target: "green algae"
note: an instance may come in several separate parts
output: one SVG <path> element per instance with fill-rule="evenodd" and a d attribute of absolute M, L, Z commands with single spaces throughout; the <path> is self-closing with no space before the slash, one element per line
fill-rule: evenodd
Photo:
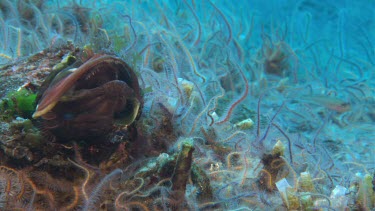
<path fill-rule="evenodd" d="M 21 89 L 11 92 L 9 92 L 6 97 L 1 100 L 0 103 L 0 118 L 5 121 L 8 121 L 15 118 L 15 117 L 30 118 L 35 110 L 36 104 L 36 97 L 37 95 L 31 91 L 24 88 L 19 88 Z"/>

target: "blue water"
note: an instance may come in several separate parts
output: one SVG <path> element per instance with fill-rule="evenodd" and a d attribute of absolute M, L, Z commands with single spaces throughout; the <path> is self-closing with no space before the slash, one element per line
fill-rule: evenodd
<path fill-rule="evenodd" d="M 212 196 L 205 200 L 202 195 L 207 194 L 198 179 L 189 178 L 181 201 L 172 198 L 171 186 L 158 186 L 159 179 L 142 178 L 147 185 L 132 193 L 129 186 L 112 181 L 116 187 L 108 188 L 109 184 L 100 182 L 100 189 L 93 189 L 97 183 L 89 183 L 88 194 L 95 191 L 99 196 L 92 195 L 88 198 L 80 196 L 83 203 L 75 208 L 98 206 L 109 199 L 119 209 L 153 209 L 228 210 L 307 210 L 311 208 L 319 210 L 375 210 L 374 182 L 375 164 L 375 4 L 374 0 L 344 1 L 313 0 L 225 1 L 156 1 L 139 0 L 127 1 L 46 1 L 41 5 L 24 3 L 25 10 L 19 10 L 13 1 L 1 0 L 0 64 L 16 63 L 26 57 L 47 48 L 57 48 L 63 43 L 70 41 L 80 47 L 90 44 L 96 53 L 113 54 L 131 64 L 137 73 L 141 87 L 145 91 L 143 112 L 136 125 L 149 143 L 160 140 L 166 146 L 166 150 L 147 148 L 149 158 L 165 159 L 166 154 L 178 153 L 184 144 L 191 144 L 195 148 L 192 165 L 200 169 L 209 181 Z M 283 192 L 278 181 L 286 181 L 290 187 L 289 199 L 283 201 Z M 311 176 L 313 189 L 305 189 L 301 182 L 306 172 Z M 139 174 L 135 171 L 126 173 L 127 179 Z M 276 143 L 282 144 L 278 155 L 275 148 Z M 26 11 L 31 11 L 34 15 L 27 19 Z M 162 127 L 171 127 L 173 131 L 166 132 Z M 167 126 L 163 123 L 166 118 L 171 123 Z M 152 163 L 143 167 L 152 169 Z M 94 202 L 87 202 L 93 198 L 99 198 Z M 111 192 L 104 198 L 105 191 Z M 125 196 L 117 197 L 125 191 Z M 293 204 L 293 196 L 298 203 Z"/>

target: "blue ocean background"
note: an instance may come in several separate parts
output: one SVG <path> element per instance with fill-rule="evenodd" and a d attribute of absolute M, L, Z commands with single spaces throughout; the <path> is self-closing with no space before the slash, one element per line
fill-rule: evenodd
<path fill-rule="evenodd" d="M 144 93 L 144 105 L 141 117 L 136 124 L 149 143 L 162 138 L 167 149 L 160 152 L 158 147 L 148 155 L 149 147 L 142 158 L 163 160 L 163 157 L 179 152 L 184 144 L 188 143 L 194 147 L 192 165 L 200 169 L 207 178 L 212 194 L 209 200 L 201 200 L 204 189 L 190 178 L 187 183 L 182 203 L 185 210 L 375 210 L 375 1 L 371 0 L 262 0 L 240 0 L 236 1 L 212 0 L 148 0 L 116 1 L 94 0 L 44 1 L 0 0 L 0 65 L 16 64 L 43 49 L 56 48 L 68 41 L 81 48 L 90 44 L 96 53 L 113 54 L 130 64 L 135 70 Z M 154 184 L 118 199 L 122 186 L 117 187 L 115 193 L 108 194 L 100 182 L 90 189 L 97 200 L 88 202 L 83 199 L 74 209 L 99 210 L 106 193 L 113 206 L 107 210 L 156 210 L 151 197 L 161 205 L 156 207 L 165 210 L 183 210 L 163 202 L 159 202 L 160 195 L 170 200 L 171 190 L 167 188 L 154 195 L 150 194 Z M 25 14 L 16 8 L 24 2 L 25 10 L 33 11 L 33 19 L 25 20 Z M 173 129 L 166 134 L 159 125 L 167 117 Z M 128 179 L 153 165 L 147 162 L 142 170 L 132 172 L 123 167 Z M 32 210 L 37 201 L 28 199 L 26 205 L 19 206 Z M 6 89 L 13 90 L 23 84 L 12 84 Z M 0 179 L 1 188 L 6 189 L 7 183 Z M 0 193 L 1 201 L 7 201 L 6 197 Z M 110 172 L 100 178 L 109 178 Z"/>

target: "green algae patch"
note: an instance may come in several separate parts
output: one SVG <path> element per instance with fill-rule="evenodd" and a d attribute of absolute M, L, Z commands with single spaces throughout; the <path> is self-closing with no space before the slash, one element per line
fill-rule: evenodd
<path fill-rule="evenodd" d="M 13 119 L 18 116 L 24 118 L 31 118 L 32 115 L 35 110 L 36 104 L 36 99 L 37 95 L 31 91 L 28 90 L 24 88 L 20 88 L 19 90 L 8 93 L 7 96 L 0 101 L 0 118 L 5 121 Z"/>

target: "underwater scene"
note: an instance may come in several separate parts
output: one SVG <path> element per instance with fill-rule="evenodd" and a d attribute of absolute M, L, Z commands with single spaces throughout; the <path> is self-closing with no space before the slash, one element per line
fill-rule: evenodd
<path fill-rule="evenodd" d="M 0 0 L 0 210 L 8 211 L 23 210 L 131 210 L 137 211 L 160 210 L 230 210 L 234 211 L 259 210 L 375 210 L 375 2 L 371 0 L 237 0 L 128 0 L 124 1 L 88 0 Z"/>

